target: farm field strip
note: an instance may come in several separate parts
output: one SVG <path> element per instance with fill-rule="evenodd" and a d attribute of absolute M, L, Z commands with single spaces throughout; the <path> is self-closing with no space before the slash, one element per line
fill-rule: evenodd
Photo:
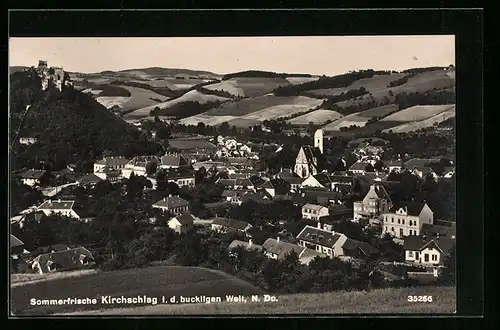
<path fill-rule="evenodd" d="M 336 120 L 342 117 L 342 115 L 336 111 L 320 109 L 321 110 L 316 110 L 310 113 L 305 114 L 288 120 L 288 123 L 295 125 L 306 125 L 310 122 L 314 122 L 312 123 L 319 124 L 324 123 L 329 120 Z"/>
<path fill-rule="evenodd" d="M 435 123 L 440 123 L 449 119 L 455 117 L 456 114 L 455 107 L 444 111 L 429 118 L 419 121 L 411 122 L 396 126 L 392 128 L 384 130 L 383 132 L 387 132 L 391 131 L 394 133 L 400 133 L 416 131 L 420 129 L 425 128 L 432 127 Z"/>
<path fill-rule="evenodd" d="M 404 123 L 415 121 L 420 121 L 432 117 L 441 113 L 445 111 L 455 107 L 455 105 L 422 105 L 410 107 L 399 111 L 386 117 L 381 119 L 381 121 L 392 121 Z"/>

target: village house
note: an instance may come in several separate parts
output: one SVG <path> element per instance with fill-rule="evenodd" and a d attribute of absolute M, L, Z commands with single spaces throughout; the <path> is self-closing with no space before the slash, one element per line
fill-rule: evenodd
<path fill-rule="evenodd" d="M 392 172 L 396 173 L 400 173 L 402 171 L 403 167 L 403 163 L 401 160 L 398 160 L 394 161 L 387 163 L 388 172 L 390 173 Z"/>
<path fill-rule="evenodd" d="M 445 237 L 451 239 L 456 239 L 456 222 L 434 219 L 433 224 L 425 223 L 422 226 L 420 230 L 419 236 L 434 237 L 438 238 Z"/>
<path fill-rule="evenodd" d="M 103 179 L 95 174 L 93 172 L 92 174 L 88 174 L 83 176 L 77 180 L 77 182 L 80 186 L 89 187 L 94 187 L 98 182 L 103 181 Z"/>
<path fill-rule="evenodd" d="M 246 231 L 252 227 L 250 224 L 244 221 L 233 219 L 221 217 L 216 217 L 213 221 L 211 225 L 211 230 L 222 233 L 233 232 L 237 232 L 246 233 Z"/>
<path fill-rule="evenodd" d="M 269 204 L 273 198 L 265 189 L 260 189 L 256 191 L 247 191 L 242 197 L 242 202 L 253 201 L 262 204 Z"/>
<path fill-rule="evenodd" d="M 193 169 L 196 171 L 200 170 L 201 168 L 205 168 L 207 171 L 213 168 L 217 169 L 225 169 L 227 166 L 228 165 L 223 162 L 213 161 L 204 161 L 200 162 L 196 162 L 192 164 Z"/>
<path fill-rule="evenodd" d="M 169 149 L 174 152 L 178 152 L 187 158 L 191 158 L 191 155 L 200 155 L 209 156 L 214 155 L 217 150 L 217 146 L 209 142 L 208 140 L 199 138 L 193 139 L 185 138 L 187 139 L 173 139 L 169 140 Z"/>
<path fill-rule="evenodd" d="M 118 157 L 105 157 L 102 159 L 94 163 L 94 173 L 100 172 L 104 169 L 106 168 L 110 170 L 117 170 L 121 172 L 121 171 L 130 160 L 126 158 L 120 156 Z"/>
<path fill-rule="evenodd" d="M 353 203 L 353 221 L 358 221 L 361 219 L 377 219 L 384 213 L 388 212 L 389 208 L 392 206 L 392 202 L 386 190 L 383 185 L 376 183 L 371 185 L 369 190 L 362 201 L 358 201 Z"/>
<path fill-rule="evenodd" d="M 15 260 L 19 258 L 19 255 L 29 253 L 24 247 L 26 245 L 20 239 L 15 236 L 11 234 L 10 235 L 10 247 L 9 245 L 11 258 Z"/>
<path fill-rule="evenodd" d="M 404 242 L 403 247 L 405 251 L 405 261 L 424 265 L 442 265 L 444 259 L 450 252 L 454 244 L 454 240 L 444 237 L 439 237 L 441 238 L 411 235 L 404 238 Z"/>
<path fill-rule="evenodd" d="M 423 225 L 426 224 L 433 224 L 433 212 L 425 202 L 408 202 L 400 205 L 396 205 L 389 210 L 389 212 L 383 214 L 383 233 L 388 233 L 397 238 L 403 238 L 404 236 L 419 235 Z"/>
<path fill-rule="evenodd" d="M 314 204 L 325 206 L 338 205 L 343 205 L 341 200 L 343 196 L 341 193 L 324 190 L 316 189 L 304 189 L 301 194 L 301 198 L 309 203 Z"/>
<path fill-rule="evenodd" d="M 168 212 L 175 216 L 180 215 L 189 210 L 190 206 L 188 201 L 185 200 L 178 196 L 169 195 L 168 197 L 165 197 L 152 205 L 153 208 L 161 210 L 163 212 Z"/>
<path fill-rule="evenodd" d="M 444 167 L 444 170 L 441 176 L 444 178 L 448 179 L 452 178 L 455 174 L 455 168 L 453 167 Z"/>
<path fill-rule="evenodd" d="M 122 170 L 122 176 L 128 179 L 133 172 L 137 176 L 145 176 L 147 173 L 146 168 L 147 164 L 151 162 L 155 162 L 156 164 L 160 164 L 160 159 L 156 156 L 136 156 L 126 164 Z"/>
<path fill-rule="evenodd" d="M 430 164 L 439 162 L 439 159 L 428 159 L 418 158 L 414 158 L 407 161 L 403 164 L 403 168 L 411 172 L 412 172 L 417 168 L 428 167 L 431 165 Z"/>
<path fill-rule="evenodd" d="M 120 169 L 111 168 L 106 166 L 106 167 L 101 168 L 93 173 L 98 177 L 103 180 L 107 180 L 111 182 L 116 182 L 122 178 L 122 170 Z"/>
<path fill-rule="evenodd" d="M 290 185 L 290 191 L 294 192 L 298 192 L 304 181 L 304 179 L 299 177 L 283 177 L 282 180 L 286 182 Z"/>
<path fill-rule="evenodd" d="M 22 174 L 21 179 L 23 183 L 24 184 L 29 186 L 42 185 L 46 184 L 50 178 L 50 176 L 48 172 L 44 170 L 39 170 L 32 169 L 28 170 Z"/>
<path fill-rule="evenodd" d="M 60 215 L 68 217 L 77 219 L 81 219 L 81 216 L 76 212 L 74 208 L 75 204 L 75 200 L 57 200 L 47 200 L 42 203 L 36 210 L 41 211 L 47 216 L 52 215 Z"/>
<path fill-rule="evenodd" d="M 255 190 L 255 187 L 252 181 L 248 178 L 242 177 L 244 178 L 238 177 L 240 178 L 230 179 L 219 179 L 215 182 L 222 185 L 227 189 L 236 190 Z"/>
<path fill-rule="evenodd" d="M 320 188 L 325 188 L 316 178 L 314 175 L 311 175 L 304 179 L 300 185 L 300 189 L 309 188 L 307 187 Z"/>
<path fill-rule="evenodd" d="M 263 244 L 264 253 L 267 257 L 271 259 L 282 260 L 286 257 L 287 254 L 294 252 L 300 257 L 304 252 L 306 248 L 298 245 L 283 241 L 278 236 L 276 239 L 272 238 L 268 238 Z"/>
<path fill-rule="evenodd" d="M 168 227 L 180 234 L 181 234 L 185 233 L 193 228 L 194 221 L 195 219 L 191 213 L 189 212 L 185 212 L 181 215 L 177 216 L 173 218 L 168 221 Z"/>
<path fill-rule="evenodd" d="M 314 175 L 320 172 L 319 163 L 322 156 L 323 158 L 323 131 L 319 128 L 314 135 L 314 146 L 306 145 L 302 146 L 296 158 L 294 169 L 294 173 L 302 178 L 306 178 L 310 176 L 310 175 Z"/>
<path fill-rule="evenodd" d="M 330 215 L 329 214 L 329 212 L 328 208 L 320 205 L 310 204 L 311 203 L 306 203 L 306 204 L 302 206 L 302 217 L 305 219 L 319 220 L 321 217 Z"/>
<path fill-rule="evenodd" d="M 162 157 L 161 156 L 158 166 L 158 168 L 163 169 L 177 169 L 182 167 L 189 166 L 189 164 L 186 160 L 182 155 L 166 155 Z"/>
<path fill-rule="evenodd" d="M 247 191 L 245 190 L 229 190 L 227 189 L 222 192 L 222 197 L 228 202 L 232 204 L 240 205 L 242 204 L 243 196 Z"/>
<path fill-rule="evenodd" d="M 234 250 L 239 247 L 241 247 L 247 250 L 263 251 L 263 247 L 260 245 L 253 243 L 252 239 L 248 239 L 250 240 L 247 242 L 239 240 L 233 240 L 230 244 L 228 248 L 229 252 L 230 255 L 234 256 Z"/>
<path fill-rule="evenodd" d="M 413 174 L 417 176 L 421 179 L 425 179 L 428 176 L 432 176 L 433 179 L 436 180 L 438 179 L 438 175 L 435 172 L 431 167 L 423 166 L 417 166 L 413 168 L 412 174 Z"/>
<path fill-rule="evenodd" d="M 90 251 L 83 247 L 70 249 L 56 252 L 47 253 L 39 255 L 32 261 L 32 269 L 40 274 L 70 270 L 88 268 L 95 264 L 94 259 Z"/>
<path fill-rule="evenodd" d="M 195 185 L 195 178 L 194 174 L 189 171 L 181 171 L 171 170 L 166 172 L 166 177 L 168 182 L 171 182 L 176 184 L 180 187 L 194 187 Z"/>
<path fill-rule="evenodd" d="M 368 162 L 364 162 L 358 161 L 359 162 L 355 162 L 349 169 L 349 171 L 353 173 L 353 174 L 364 175 L 368 172 L 372 172 L 373 172 L 373 166 Z M 370 169 L 372 169 L 371 171 L 368 170 Z"/>
<path fill-rule="evenodd" d="M 317 227 L 305 226 L 301 232 L 297 236 L 300 245 L 332 257 L 340 257 L 343 259 L 357 259 L 371 257 L 377 254 L 378 250 L 369 245 L 368 243 L 351 239 L 340 233 L 336 233 L 331 225 L 323 224 L 318 221 Z"/>
<path fill-rule="evenodd" d="M 266 191 L 273 198 L 278 195 L 285 195 L 289 193 L 291 189 L 290 184 L 289 184 L 285 181 L 282 179 L 272 179 L 268 181 L 267 181 L 258 188 Z"/>

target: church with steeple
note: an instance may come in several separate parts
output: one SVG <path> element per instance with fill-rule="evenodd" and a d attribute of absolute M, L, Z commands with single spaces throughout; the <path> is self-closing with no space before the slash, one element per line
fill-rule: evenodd
<path fill-rule="evenodd" d="M 311 175 L 315 175 L 320 172 L 319 165 L 319 160 L 323 155 L 323 129 L 318 129 L 314 135 L 314 146 L 309 145 L 305 145 L 301 147 L 297 156 L 294 168 L 294 173 L 302 178 L 306 178 Z"/>

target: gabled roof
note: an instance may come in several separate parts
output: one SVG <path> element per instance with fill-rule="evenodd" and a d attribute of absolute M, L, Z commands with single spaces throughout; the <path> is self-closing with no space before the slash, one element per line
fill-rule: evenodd
<path fill-rule="evenodd" d="M 38 170 L 30 169 L 23 173 L 21 177 L 24 179 L 34 179 L 36 180 L 42 178 L 46 173 L 47 175 L 47 171 L 43 170 Z"/>
<path fill-rule="evenodd" d="M 319 148 L 308 145 L 303 145 L 302 148 L 303 150 L 309 165 L 313 165 L 316 166 L 317 164 L 317 159 L 321 157 L 323 155 L 322 154 Z"/>
<path fill-rule="evenodd" d="M 38 207 L 39 210 L 69 210 L 73 208 L 75 201 L 51 200 L 47 200 Z"/>
<path fill-rule="evenodd" d="M 280 241 L 272 238 L 268 238 L 262 246 L 265 250 L 269 252 L 278 256 L 278 259 L 283 259 L 285 256 L 293 251 L 300 255 L 306 248 L 288 242 Z"/>
<path fill-rule="evenodd" d="M 126 164 L 129 165 L 140 167 L 145 167 L 147 163 L 152 162 L 160 163 L 160 161 L 159 157 L 149 155 L 151 156 L 137 156 L 135 157 Z"/>
<path fill-rule="evenodd" d="M 298 185 L 302 184 L 305 180 L 305 178 L 303 178 L 296 176 L 298 177 L 282 177 L 282 179 L 286 182 L 287 182 L 292 185 Z"/>
<path fill-rule="evenodd" d="M 260 188 L 258 189 L 274 189 L 274 187 L 271 183 L 270 181 L 266 181 L 258 187 Z"/>
<path fill-rule="evenodd" d="M 236 184 L 236 179 L 220 179 L 216 182 L 219 184 L 226 186 L 235 186 Z"/>
<path fill-rule="evenodd" d="M 25 244 L 19 239 L 15 236 L 11 234 L 10 237 L 10 247 L 11 249 L 15 247 L 22 246 Z"/>
<path fill-rule="evenodd" d="M 169 209 L 174 208 L 186 206 L 190 205 L 189 204 L 189 202 L 185 200 L 178 196 L 168 196 L 170 197 L 166 197 L 159 201 L 153 204 L 153 206 L 165 208 Z"/>
<path fill-rule="evenodd" d="M 271 185 L 274 187 L 276 195 L 283 195 L 289 193 L 291 188 L 289 183 L 282 179 L 278 178 L 276 179 L 271 179 L 270 181 Z"/>
<path fill-rule="evenodd" d="M 244 194 L 242 200 L 245 201 L 254 201 L 260 203 L 269 203 L 272 198 L 272 197 L 267 191 L 263 189 L 260 189 L 255 192 L 248 192 Z"/>
<path fill-rule="evenodd" d="M 327 207 L 320 205 L 313 204 L 307 203 L 302 206 L 303 209 L 306 208 L 319 211 L 320 210 Z"/>
<path fill-rule="evenodd" d="M 184 170 L 176 169 L 174 169 L 166 170 L 165 173 L 167 179 L 176 179 L 193 178 L 195 177 L 194 172 L 186 168 L 182 169 Z"/>
<path fill-rule="evenodd" d="M 95 164 L 99 165 L 103 165 L 112 167 L 123 166 L 127 164 L 130 160 L 126 158 L 120 156 L 118 157 L 105 157 L 102 159 L 96 162 Z"/>
<path fill-rule="evenodd" d="M 247 191 L 245 190 L 229 190 L 227 189 L 223 191 L 221 196 L 224 197 L 240 197 L 244 195 Z"/>
<path fill-rule="evenodd" d="M 367 256 L 378 253 L 379 251 L 366 242 L 354 240 L 349 238 L 347 238 L 342 247 L 345 250 L 350 251 L 354 251 L 358 249 L 364 254 Z"/>
<path fill-rule="evenodd" d="M 302 231 L 298 234 L 297 239 L 330 248 L 332 248 L 340 238 L 342 235 L 314 227 L 306 225 Z"/>
<path fill-rule="evenodd" d="M 326 187 L 331 185 L 332 183 L 332 181 L 329 175 L 330 174 L 324 173 L 320 173 L 315 175 L 314 174 L 314 178 L 322 185 Z"/>
<path fill-rule="evenodd" d="M 352 184 L 354 179 L 352 176 L 336 175 L 330 175 L 330 179 L 332 183 L 339 183 Z"/>
<path fill-rule="evenodd" d="M 60 270 L 68 270 L 83 267 L 80 261 L 83 257 L 89 259 L 89 261 L 93 261 L 93 257 L 89 250 L 83 247 L 73 248 L 73 249 L 50 253 L 42 254 L 36 257 L 33 261 L 38 263 L 43 272 L 47 272 L 50 265 L 54 265 Z"/>
<path fill-rule="evenodd" d="M 416 167 L 424 167 L 428 166 L 429 163 L 434 163 L 439 161 L 435 159 L 414 158 L 409 160 L 404 163 L 404 167 L 408 169 L 408 170 L 412 170 Z"/>
<path fill-rule="evenodd" d="M 78 182 L 83 185 L 94 184 L 103 180 L 92 172 L 91 174 L 85 175 L 78 179 Z"/>
<path fill-rule="evenodd" d="M 254 186 L 254 185 L 251 180 L 250 180 L 247 178 L 236 178 L 235 181 L 235 185 L 238 186 Z"/>
<path fill-rule="evenodd" d="M 370 186 L 370 189 L 365 198 L 375 198 L 384 199 L 388 201 L 391 201 L 390 197 L 387 192 L 384 186 L 380 184 L 374 184 Z"/>
<path fill-rule="evenodd" d="M 408 215 L 414 216 L 418 216 L 422 210 L 422 208 L 427 204 L 424 202 L 416 202 L 414 201 L 410 202 L 396 203 L 390 210 L 391 213 L 394 213 L 401 208 L 405 209 L 407 211 Z"/>
<path fill-rule="evenodd" d="M 193 224 L 193 223 L 195 219 L 191 213 L 190 212 L 186 212 L 181 215 L 175 218 L 182 225 L 188 225 Z"/>
<path fill-rule="evenodd" d="M 277 176 L 275 177 L 280 177 L 284 179 L 287 178 L 293 177 L 297 177 L 295 173 L 290 169 L 283 169 L 275 175 Z"/>
<path fill-rule="evenodd" d="M 435 243 L 436 248 L 445 254 L 448 254 L 454 244 L 454 240 L 446 237 L 439 237 L 441 238 L 418 236 L 414 235 L 410 235 L 405 237 L 403 246 L 404 250 L 415 251 L 421 251 Z"/>
<path fill-rule="evenodd" d="M 182 155 L 166 155 L 160 158 L 160 165 L 169 166 L 184 166 L 188 165 L 187 161 L 185 159 Z"/>
<path fill-rule="evenodd" d="M 235 248 L 241 246 L 248 250 L 252 249 L 255 250 L 259 250 L 259 251 L 263 249 L 263 247 L 254 243 L 251 244 L 248 242 L 237 240 L 233 240 L 230 244 L 228 248 L 230 250 Z"/>
<path fill-rule="evenodd" d="M 350 171 L 359 170 L 357 171 L 363 170 L 361 171 L 366 171 L 366 167 L 371 163 L 365 162 L 355 162 L 349 169 Z"/>
<path fill-rule="evenodd" d="M 420 231 L 420 235 L 435 236 L 439 235 L 441 237 L 445 237 L 452 238 L 452 236 L 456 236 L 456 227 L 442 226 L 441 225 L 424 223 Z"/>
<path fill-rule="evenodd" d="M 265 180 L 260 177 L 261 176 L 255 175 L 253 175 L 249 177 L 249 179 L 254 185 L 254 186 L 258 187 L 265 183 Z"/>
<path fill-rule="evenodd" d="M 212 224 L 219 225 L 224 227 L 231 228 L 238 230 L 244 230 L 250 225 L 247 222 L 234 219 L 219 217 L 218 217 L 213 220 Z"/>

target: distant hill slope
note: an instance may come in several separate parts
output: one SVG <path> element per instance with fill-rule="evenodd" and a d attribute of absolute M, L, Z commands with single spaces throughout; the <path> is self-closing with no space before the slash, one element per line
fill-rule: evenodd
<path fill-rule="evenodd" d="M 431 127 L 435 125 L 443 122 L 451 118 L 454 118 L 456 114 L 455 107 L 456 106 L 452 106 L 443 111 L 436 114 L 430 117 L 420 120 L 412 121 L 384 130 L 383 132 L 404 133 L 415 131 L 422 129 Z"/>
<path fill-rule="evenodd" d="M 138 154 L 156 154 L 162 148 L 154 142 L 150 141 L 139 131 L 134 127 L 128 124 L 94 100 L 92 96 L 68 88 L 60 92 L 56 90 L 41 91 L 37 76 L 28 72 L 19 72 L 11 76 L 11 114 L 12 138 L 14 138 L 18 128 L 21 124 L 20 136 L 32 136 L 39 139 L 36 143 L 27 147 L 17 143 L 13 144 L 14 155 L 11 159 L 11 166 L 39 168 L 42 163 L 53 169 L 65 168 L 67 164 L 96 160 L 101 157 L 102 153 L 107 150 L 128 157 Z"/>
<path fill-rule="evenodd" d="M 220 77 L 221 75 L 212 72 L 199 70 L 194 70 L 179 68 L 170 68 L 152 67 L 148 67 L 150 68 L 128 69 L 119 71 L 117 72 L 125 73 L 129 74 L 140 73 L 151 76 L 181 76 L 179 75 L 197 76 Z"/>
<path fill-rule="evenodd" d="M 9 69 L 9 74 L 15 73 L 16 72 L 25 70 L 29 68 L 30 67 L 22 66 L 10 66 Z"/>
<path fill-rule="evenodd" d="M 355 314 L 359 313 L 368 314 L 392 314 L 396 313 L 419 314 L 454 314 L 456 310 L 456 287 L 418 287 L 417 288 L 377 289 L 369 292 L 361 291 L 340 291 L 327 293 L 282 295 L 276 295 L 277 302 L 250 302 L 243 304 L 231 303 L 175 305 L 168 305 L 114 309 L 105 311 L 99 310 L 77 313 L 72 315 L 192 315 L 208 315 L 269 314 L 273 315 L 296 314 L 345 314 L 350 313 Z M 408 295 L 419 295 L 432 296 L 432 302 L 420 303 L 407 302 Z"/>
<path fill-rule="evenodd" d="M 279 86 L 286 86 L 291 85 L 287 79 L 279 77 L 234 77 L 220 82 L 204 86 L 204 88 L 211 90 L 220 90 L 225 91 L 236 96 L 254 98 L 271 92 Z"/>
<path fill-rule="evenodd" d="M 251 295 L 264 294 L 261 290 L 246 282 L 220 271 L 195 267 L 157 266 L 146 268 L 104 272 L 76 277 L 55 279 L 51 281 L 37 282 L 12 288 L 11 294 L 12 312 L 17 315 L 42 315 L 68 313 L 85 310 L 121 308 L 134 306 L 138 308 L 141 304 L 117 305 L 102 305 L 100 297 L 108 295 L 115 297 L 134 297 L 141 296 L 156 297 L 160 305 L 163 295 L 168 299 L 173 296 L 183 296 L 188 297 L 200 296 L 221 297 L 224 301 L 226 295 Z M 30 306 L 30 298 L 43 299 L 63 299 L 69 297 L 82 297 L 95 298 L 99 300 L 98 305 L 84 305 Z"/>

